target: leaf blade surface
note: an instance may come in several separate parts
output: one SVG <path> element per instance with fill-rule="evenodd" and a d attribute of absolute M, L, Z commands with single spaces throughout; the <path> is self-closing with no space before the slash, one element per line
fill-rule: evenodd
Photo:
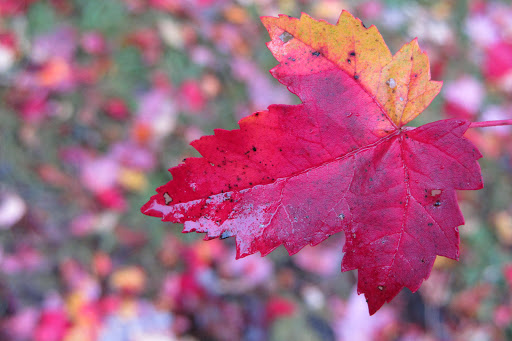
<path fill-rule="evenodd" d="M 191 143 L 203 157 L 186 159 L 183 164 L 169 170 L 174 179 L 157 189 L 157 193 L 142 208 L 142 213 L 185 225 L 183 232 L 206 232 L 205 239 L 236 237 L 237 258 L 257 252 L 266 255 L 282 244 L 292 255 L 308 244 L 316 245 L 334 233 L 344 231 L 346 236 L 342 271 L 358 269 L 358 291 L 366 295 L 371 315 L 392 298 L 405 286 L 415 292 L 430 273 L 436 254 L 458 259 L 458 226 L 464 223 L 456 199 L 455 189 L 478 189 L 483 186 L 478 160 L 482 154 L 463 136 L 470 124 L 463 120 L 443 120 L 412 129 L 402 126 L 418 115 L 438 93 L 442 83 L 431 81 L 428 59 L 414 40 L 392 56 L 375 27 L 366 28 L 347 12 L 343 12 L 336 26 L 306 16 L 296 19 L 285 16 L 261 18 L 272 39 L 267 45 L 280 63 L 271 73 L 303 102 L 298 105 L 273 105 L 239 121 L 240 129 L 230 131 L 220 130 Z"/>

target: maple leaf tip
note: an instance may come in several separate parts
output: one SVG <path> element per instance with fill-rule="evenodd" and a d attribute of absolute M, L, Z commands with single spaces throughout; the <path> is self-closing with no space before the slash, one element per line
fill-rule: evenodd
<path fill-rule="evenodd" d="M 146 214 L 147 209 L 146 207 L 147 203 L 145 204 L 144 205 L 140 207 L 140 211 L 142 214 Z"/>
<path fill-rule="evenodd" d="M 154 200 L 155 195 L 147 202 L 140 208 L 141 213 L 145 214 L 146 215 L 155 217 L 163 219 L 164 217 L 163 212 L 154 209 L 154 205 L 157 203 L 155 198 Z"/>
<path fill-rule="evenodd" d="M 306 13 L 305 12 L 301 12 L 300 19 L 301 21 L 304 17 L 311 18 L 311 16 L 310 16 Z"/>
<path fill-rule="evenodd" d="M 381 307 L 377 308 L 370 308 L 370 306 L 368 306 L 369 311 L 369 315 L 371 316 L 375 314 L 380 308 Z"/>
<path fill-rule="evenodd" d="M 141 213 L 146 214 L 147 214 L 150 205 L 152 200 L 151 199 L 145 203 L 140 209 Z"/>
<path fill-rule="evenodd" d="M 249 255 L 249 253 L 245 252 L 241 252 L 241 250 L 239 246 L 238 241 L 235 235 L 236 250 L 235 259 L 237 260 L 245 257 Z"/>
<path fill-rule="evenodd" d="M 350 12 L 344 9 L 343 9 L 341 13 L 340 12 L 340 17 L 338 18 L 341 18 L 343 16 L 347 16 L 351 18 L 355 18 Z"/>

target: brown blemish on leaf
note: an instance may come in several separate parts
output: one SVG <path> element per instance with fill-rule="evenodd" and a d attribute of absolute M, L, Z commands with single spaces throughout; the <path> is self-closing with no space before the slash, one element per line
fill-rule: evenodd
<path fill-rule="evenodd" d="M 165 199 L 165 204 L 167 205 L 173 201 L 172 197 L 166 192 L 163 195 L 164 201 Z"/>
<path fill-rule="evenodd" d="M 442 192 L 440 189 L 435 189 L 431 191 L 431 195 L 434 196 L 440 195 Z"/>
<path fill-rule="evenodd" d="M 287 43 L 288 42 L 294 38 L 291 34 L 285 31 L 279 36 L 279 38 L 283 43 Z"/>

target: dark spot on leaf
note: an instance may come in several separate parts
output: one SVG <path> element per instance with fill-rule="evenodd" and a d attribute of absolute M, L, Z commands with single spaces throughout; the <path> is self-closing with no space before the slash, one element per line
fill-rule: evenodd
<path fill-rule="evenodd" d="M 441 203 L 438 199 L 434 204 L 435 207 L 437 207 L 441 206 Z"/>
<path fill-rule="evenodd" d="M 320 52 L 316 51 L 311 54 L 314 56 L 319 56 L 320 54 Z"/>
<path fill-rule="evenodd" d="M 423 259 L 420 260 L 422 261 L 420 262 L 425 263 L 425 260 Z"/>
<path fill-rule="evenodd" d="M 253 151 L 256 151 L 257 149 L 254 145 L 252 148 Z"/>
<path fill-rule="evenodd" d="M 359 76 L 358 75 L 354 75 L 354 79 L 358 80 L 359 78 Z"/>
<path fill-rule="evenodd" d="M 351 62 L 351 59 L 347 59 L 347 61 L 350 65 Z"/>
<path fill-rule="evenodd" d="M 356 56 L 356 55 L 355 51 L 352 51 L 348 54 L 351 56 Z"/>
<path fill-rule="evenodd" d="M 433 223 L 428 223 L 428 226 L 433 226 Z"/>
<path fill-rule="evenodd" d="M 345 218 L 345 215 L 341 213 L 338 215 L 338 219 L 339 217 L 341 221 L 342 220 Z"/>

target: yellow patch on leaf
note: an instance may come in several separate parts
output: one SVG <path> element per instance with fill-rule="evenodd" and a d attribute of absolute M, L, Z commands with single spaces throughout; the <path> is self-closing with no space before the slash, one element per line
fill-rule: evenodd
<path fill-rule="evenodd" d="M 311 63 L 308 73 L 319 72 L 334 66 L 343 70 L 357 81 L 375 100 L 398 128 L 405 125 L 420 114 L 440 91 L 442 82 L 430 81 L 430 68 L 427 55 L 420 50 L 416 39 L 405 45 L 393 56 L 389 50 L 377 28 L 373 25 L 367 29 L 360 20 L 354 17 L 350 13 L 343 11 L 336 25 L 332 25 L 322 20 L 316 20 L 304 13 L 299 20 L 282 14 L 278 18 L 270 17 L 263 17 L 262 21 L 268 30 L 272 39 L 268 44 L 276 59 L 283 63 L 287 62 L 282 58 L 291 50 L 298 51 L 303 50 L 304 44 L 320 55 L 327 59 L 330 63 Z M 305 72 L 305 68 L 297 68 L 297 72 Z"/>

